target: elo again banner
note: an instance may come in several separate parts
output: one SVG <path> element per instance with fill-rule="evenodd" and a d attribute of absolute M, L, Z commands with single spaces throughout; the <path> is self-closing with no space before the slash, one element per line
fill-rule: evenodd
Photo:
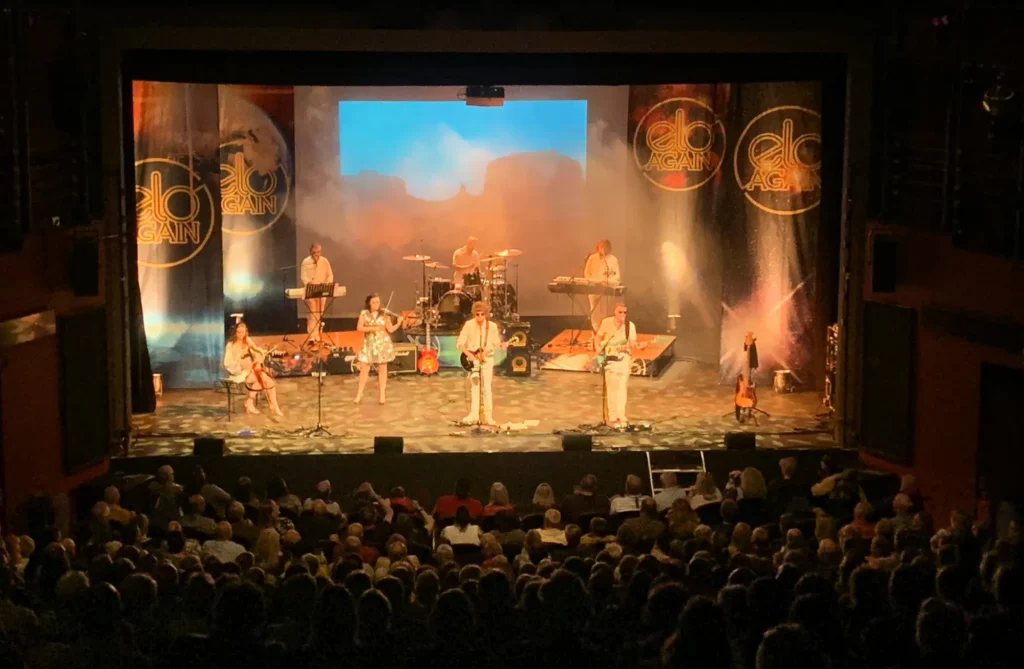
<path fill-rule="evenodd" d="M 662 301 L 680 320 L 678 354 L 719 362 L 722 383 L 733 383 L 738 373 L 746 375 L 751 361 L 743 345 L 748 331 L 757 339 L 758 358 L 753 378 L 769 383 L 775 370 L 786 369 L 797 387 L 814 388 L 816 351 L 824 345 L 815 292 L 822 183 L 820 85 L 808 82 L 689 84 L 631 87 L 629 132 L 635 167 L 648 183 L 649 233 L 660 240 L 662 251 Z"/>
<path fill-rule="evenodd" d="M 209 387 L 219 380 L 224 337 L 221 220 L 221 176 L 218 125 L 218 86 L 138 81 L 133 83 L 136 235 L 138 246 L 138 270 L 146 337 L 153 372 L 162 374 L 165 387 Z"/>

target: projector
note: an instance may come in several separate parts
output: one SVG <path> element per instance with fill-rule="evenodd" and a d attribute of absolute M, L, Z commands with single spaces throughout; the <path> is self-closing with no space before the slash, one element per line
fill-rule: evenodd
<path fill-rule="evenodd" d="M 472 106 L 483 106 L 487 107 L 502 106 L 504 101 L 505 91 L 503 87 L 476 85 L 466 86 L 465 97 L 466 104 Z"/>

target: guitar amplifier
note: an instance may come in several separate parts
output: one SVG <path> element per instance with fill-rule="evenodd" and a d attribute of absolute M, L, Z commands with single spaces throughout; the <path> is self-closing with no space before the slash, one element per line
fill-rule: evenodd
<path fill-rule="evenodd" d="M 358 373 L 355 362 L 356 351 L 350 348 L 333 350 L 327 357 L 325 363 L 325 369 L 329 375 L 337 375 Z"/>
<path fill-rule="evenodd" d="M 394 374 L 403 374 L 416 373 L 417 347 L 416 343 L 406 342 L 393 344 L 396 355 L 395 359 L 388 365 L 388 372 Z"/>

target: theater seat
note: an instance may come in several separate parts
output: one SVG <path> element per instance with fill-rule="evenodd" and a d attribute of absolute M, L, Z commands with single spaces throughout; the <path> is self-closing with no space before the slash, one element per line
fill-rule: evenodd
<path fill-rule="evenodd" d="M 523 517 L 521 522 L 522 530 L 527 531 L 534 529 L 540 529 L 543 525 L 543 514 L 530 514 Z"/>

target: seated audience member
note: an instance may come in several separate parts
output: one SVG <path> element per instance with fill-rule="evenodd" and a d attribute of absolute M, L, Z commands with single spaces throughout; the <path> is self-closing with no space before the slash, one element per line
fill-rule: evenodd
<path fill-rule="evenodd" d="M 689 499 L 685 497 L 681 497 L 674 500 L 671 505 L 666 516 L 668 531 L 674 536 L 679 538 L 690 537 L 700 524 L 700 518 L 690 505 Z"/>
<path fill-rule="evenodd" d="M 331 482 L 325 479 L 319 482 L 316 487 L 314 495 L 303 502 L 303 510 L 312 510 L 314 502 L 318 500 L 322 501 L 325 505 L 326 513 L 336 517 L 341 515 L 341 508 L 338 502 L 333 499 Z"/>
<path fill-rule="evenodd" d="M 169 465 L 164 465 L 157 469 L 157 476 L 149 485 L 149 513 L 152 526 L 159 529 L 161 533 L 166 530 L 170 522 L 179 520 L 182 514 L 181 509 L 181 497 L 184 489 L 174 481 L 174 469 Z"/>
<path fill-rule="evenodd" d="M 258 538 L 260 530 L 255 526 L 253 522 L 245 517 L 245 506 L 240 501 L 233 501 L 228 509 L 227 516 L 227 520 L 230 524 L 232 532 L 232 537 L 245 546 L 253 546 Z"/>
<path fill-rule="evenodd" d="M 182 527 L 186 532 L 190 530 L 198 533 L 205 537 L 213 537 L 216 532 L 216 528 L 217 522 L 213 519 L 203 515 L 206 508 L 206 504 L 205 499 L 199 494 L 191 496 L 188 500 L 188 505 L 189 511 L 181 518 L 180 523 Z"/>
<path fill-rule="evenodd" d="M 211 556 L 221 563 L 233 562 L 245 549 L 242 545 L 232 540 L 232 533 L 231 524 L 226 521 L 222 521 L 216 524 L 215 538 L 208 540 L 202 545 L 201 556 L 205 558 Z"/>
<path fill-rule="evenodd" d="M 483 506 L 479 500 L 469 497 L 472 485 L 470 479 L 462 478 L 457 481 L 454 494 L 441 496 L 436 501 L 432 514 L 436 519 L 441 520 L 455 517 L 457 509 L 461 507 L 467 508 L 470 518 L 480 518 L 483 511 Z"/>
<path fill-rule="evenodd" d="M 691 508 L 695 510 L 706 504 L 719 504 L 723 501 L 723 496 L 720 490 L 718 489 L 710 472 L 702 472 L 697 475 L 696 483 L 688 492 L 688 496 Z"/>
<path fill-rule="evenodd" d="M 797 465 L 797 458 L 787 457 L 779 460 L 780 477 L 772 480 L 768 487 L 768 499 L 774 514 L 779 515 L 790 511 L 790 503 L 797 498 L 806 498 L 809 494 L 809 487 L 798 484 L 793 478 Z"/>
<path fill-rule="evenodd" d="M 759 499 L 766 499 L 768 492 L 766 483 L 762 474 L 759 470 L 753 467 L 746 467 L 741 471 L 739 487 L 742 493 L 740 499 L 744 500 Z"/>
<path fill-rule="evenodd" d="M 465 505 L 456 507 L 454 520 L 453 524 L 446 527 L 441 531 L 441 537 L 447 541 L 452 545 L 470 545 L 479 546 L 481 542 L 482 531 L 479 526 L 471 523 L 471 516 L 469 508 Z"/>
<path fill-rule="evenodd" d="M 297 516 L 301 511 L 302 503 L 298 496 L 291 493 L 285 480 L 281 477 L 272 477 L 266 485 L 267 499 L 276 503 L 276 505 L 288 513 Z"/>
<path fill-rule="evenodd" d="M 580 544 L 585 546 L 596 545 L 602 546 L 615 541 L 615 536 L 608 533 L 608 522 L 604 517 L 596 516 L 590 519 L 589 532 L 580 538 Z"/>
<path fill-rule="evenodd" d="M 192 483 L 190 489 L 185 492 L 189 495 L 198 494 L 203 497 L 207 507 L 216 519 L 224 519 L 227 508 L 232 499 L 230 494 L 220 487 L 208 481 L 204 469 L 200 466 L 196 466 L 193 471 Z"/>
<path fill-rule="evenodd" d="M 664 511 L 670 508 L 675 500 L 685 498 L 687 492 L 679 486 L 676 472 L 669 471 L 661 473 L 660 478 L 662 489 L 654 496 L 659 511 Z"/>
<path fill-rule="evenodd" d="M 543 527 L 538 531 L 541 539 L 544 544 L 552 544 L 567 545 L 568 543 L 564 530 L 561 528 L 562 516 L 560 512 L 556 509 L 549 509 L 544 515 Z"/>
<path fill-rule="evenodd" d="M 646 498 L 643 491 L 643 480 L 638 476 L 632 474 L 626 477 L 625 490 L 623 494 L 614 496 L 610 501 L 610 514 L 614 514 L 640 510 L 641 502 Z"/>
<path fill-rule="evenodd" d="M 747 554 L 751 553 L 753 549 L 751 541 L 753 531 L 750 525 L 746 523 L 741 522 L 736 524 L 733 530 L 728 548 L 729 555 L 732 556 L 739 554 Z"/>
<path fill-rule="evenodd" d="M 338 518 L 328 513 L 326 503 L 321 499 L 315 499 L 313 503 L 311 509 L 302 513 L 295 527 L 304 538 L 304 545 L 307 550 L 315 550 L 318 543 L 329 539 L 331 535 L 336 533 L 338 529 Z"/>
<path fill-rule="evenodd" d="M 410 513 L 414 513 L 419 506 L 418 502 L 408 497 L 405 488 L 401 486 L 394 486 L 391 490 L 388 496 L 392 506 L 396 512 Z"/>
<path fill-rule="evenodd" d="M 560 506 L 561 515 L 568 522 L 576 521 L 583 515 L 588 514 L 605 515 L 609 514 L 609 501 L 607 497 L 597 492 L 598 480 L 594 474 L 586 474 L 572 494 L 565 496 L 562 500 Z"/>
<path fill-rule="evenodd" d="M 491 533 L 498 541 L 502 546 L 515 545 L 521 545 L 525 542 L 526 533 L 521 529 L 519 521 L 512 513 L 504 512 L 500 512 L 495 515 L 495 528 Z"/>
<path fill-rule="evenodd" d="M 515 507 L 510 503 L 508 490 L 504 484 L 500 482 L 494 482 L 490 489 L 489 503 L 483 509 L 483 516 L 492 516 L 500 512 L 514 513 Z"/>
<path fill-rule="evenodd" d="M 649 497 L 642 499 L 640 507 L 640 513 L 637 517 L 624 520 L 623 525 L 628 525 L 635 533 L 638 541 L 642 543 L 656 541 L 666 532 L 666 525 L 660 519 L 656 501 Z"/>
<path fill-rule="evenodd" d="M 554 492 L 551 486 L 547 483 L 542 482 L 536 488 L 531 503 L 531 513 L 536 514 L 542 514 L 555 506 L 556 501 Z"/>
<path fill-rule="evenodd" d="M 269 575 L 276 574 L 280 566 L 281 556 L 281 545 L 280 536 L 277 531 L 271 528 L 261 530 L 253 551 L 255 558 L 255 567 L 262 569 Z"/>
<path fill-rule="evenodd" d="M 857 531 L 863 540 L 869 541 L 875 537 L 875 524 L 870 522 L 868 519 L 872 511 L 871 506 L 866 502 L 859 502 L 854 508 L 854 513 L 852 525 Z"/>
<path fill-rule="evenodd" d="M 893 508 L 894 516 L 891 520 L 894 530 L 898 530 L 902 528 L 911 528 L 913 521 L 912 509 L 913 503 L 909 495 L 901 493 L 896 495 L 893 501 Z"/>
<path fill-rule="evenodd" d="M 910 512 L 919 512 L 924 510 L 924 500 L 919 490 L 915 476 L 911 474 L 906 474 L 901 477 L 901 484 L 899 494 L 907 495 L 910 498 L 911 506 Z"/>
<path fill-rule="evenodd" d="M 133 516 L 132 512 L 124 508 L 120 504 L 120 492 L 116 486 L 108 486 L 104 491 L 104 500 L 108 507 L 109 511 L 108 519 L 124 525 L 128 524 Z"/>
<path fill-rule="evenodd" d="M 263 502 L 254 491 L 252 479 L 247 476 L 241 476 L 236 483 L 233 494 L 233 499 L 243 505 L 246 509 L 246 516 L 251 518 L 255 516 L 256 510 L 260 507 Z"/>

